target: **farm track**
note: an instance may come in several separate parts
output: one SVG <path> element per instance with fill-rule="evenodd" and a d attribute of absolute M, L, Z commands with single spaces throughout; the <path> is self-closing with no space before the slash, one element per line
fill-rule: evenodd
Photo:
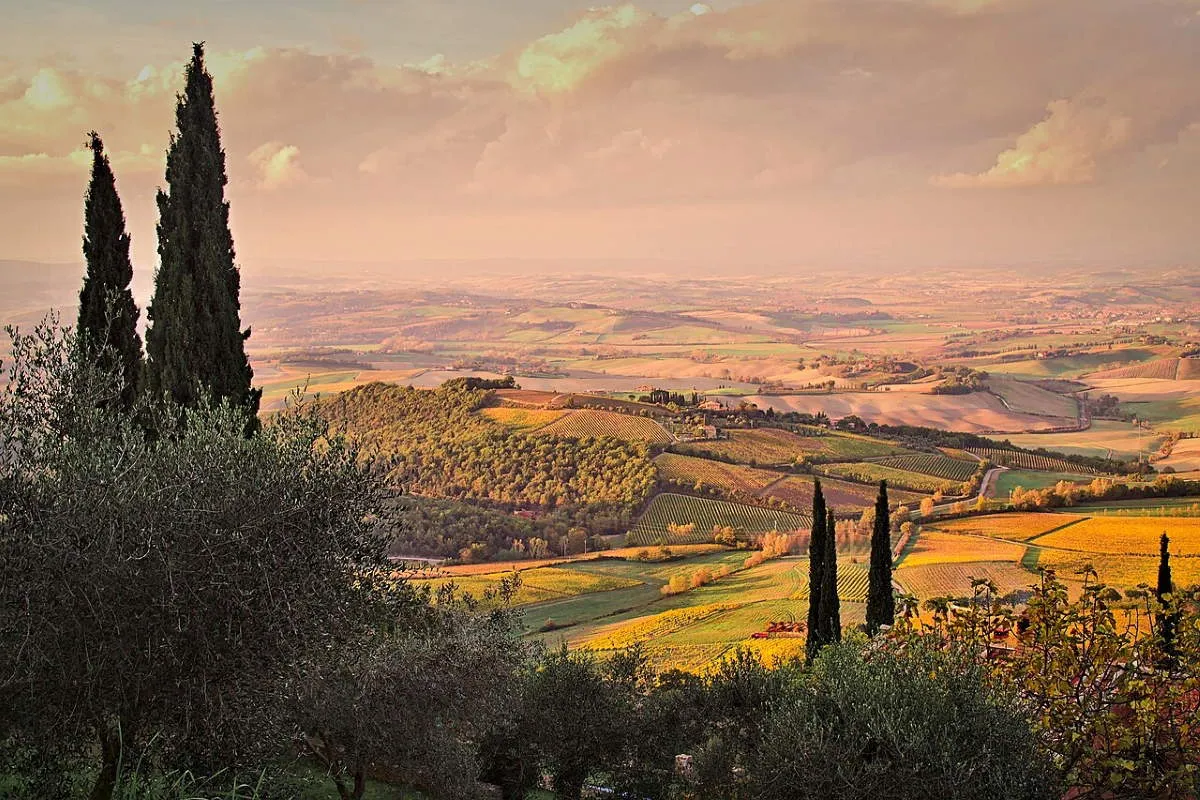
<path fill-rule="evenodd" d="M 1025 540 L 1026 545 L 1032 543 L 1044 537 L 1057 532 L 1091 519 L 1092 518 L 1087 516 L 1071 521 L 1055 527 L 1034 536 L 1029 539 Z M 1050 548 L 1053 549 L 1061 549 L 1059 548 Z"/>

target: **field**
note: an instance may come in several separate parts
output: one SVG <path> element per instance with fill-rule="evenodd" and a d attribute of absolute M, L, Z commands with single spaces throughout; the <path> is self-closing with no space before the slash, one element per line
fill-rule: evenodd
<path fill-rule="evenodd" d="M 844 463 L 824 465 L 819 470 L 822 475 L 831 475 L 865 483 L 877 483 L 881 480 L 887 480 L 890 488 L 893 484 L 898 487 L 920 492 L 935 492 L 940 490 L 947 495 L 958 495 L 962 493 L 963 487 L 961 482 L 951 481 L 919 473 L 904 471 L 872 462 Z"/>
<path fill-rule="evenodd" d="M 1160 471 L 1168 467 L 1180 472 L 1200 470 L 1200 438 L 1189 438 L 1176 442 L 1169 457 L 1154 464 Z"/>
<path fill-rule="evenodd" d="M 1073 512 L 1083 515 L 1093 516 L 1144 517 L 1153 517 L 1200 516 L 1200 497 L 1179 497 L 1177 498 L 1156 498 L 1128 501 L 1113 501 L 1105 503 L 1079 505 L 1072 508 Z"/>
<path fill-rule="evenodd" d="M 929 564 L 921 566 L 901 566 L 895 570 L 894 577 L 904 590 L 922 600 L 938 597 L 967 597 L 972 594 L 971 583 L 972 578 L 984 578 L 992 580 L 1002 595 L 1038 583 L 1038 575 L 1012 562 L 985 562 L 946 564 Z"/>
<path fill-rule="evenodd" d="M 692 486 L 696 484 L 715 487 L 727 492 L 753 494 L 782 477 L 777 473 L 705 459 L 664 452 L 654 460 L 662 479 Z"/>
<path fill-rule="evenodd" d="M 1200 361 L 1176 358 L 1166 358 L 1151 361 L 1123 368 L 1093 373 L 1087 376 L 1090 379 L 1116 379 L 1141 378 L 1163 380 L 1182 380 L 1191 378 L 1195 370 L 1193 364 L 1200 364 Z"/>
<path fill-rule="evenodd" d="M 969 480 L 978 471 L 979 462 L 972 460 L 967 461 L 934 454 L 913 454 L 874 460 L 872 463 L 908 472 L 920 473 L 942 479 L 961 483 Z"/>
<path fill-rule="evenodd" d="M 973 448 L 969 451 L 976 455 L 989 460 L 996 466 L 1010 467 L 1025 470 L 1093 475 L 1099 474 L 1096 470 L 1075 464 L 1062 459 L 1017 451 L 993 448 Z"/>
<path fill-rule="evenodd" d="M 1089 566 L 1096 571 L 1098 580 L 1106 584 L 1124 589 L 1145 585 L 1151 587 L 1156 585 L 1159 560 L 1156 556 L 1133 556 L 1077 552 L 1073 551 L 1044 549 L 1040 551 L 1037 567 L 1042 568 L 1054 568 L 1061 579 L 1080 580 L 1079 573 Z M 1178 587 L 1200 585 L 1200 558 L 1173 558 L 1171 563 L 1174 583 Z"/>
<path fill-rule="evenodd" d="M 683 443 L 674 448 L 683 453 L 706 454 L 744 464 L 788 464 L 800 458 L 811 461 L 840 460 L 851 460 L 886 456 L 905 452 L 902 448 L 881 441 L 859 436 L 836 434 L 805 436 L 774 428 L 760 428 L 751 430 L 730 430 L 726 439 Z"/>
<path fill-rule="evenodd" d="M 563 417 L 565 412 L 560 411 L 505 407 L 490 407 L 482 409 L 480 413 L 493 421 L 512 429 L 524 432 L 536 430 L 556 421 Z"/>
<path fill-rule="evenodd" d="M 828 506 L 839 512 L 854 511 L 873 506 L 878 492 L 877 487 L 822 476 L 822 491 Z M 778 498 L 796 509 L 811 509 L 814 479 L 809 476 L 791 476 L 763 491 L 762 496 Z M 907 505 L 911 508 L 917 507 L 925 495 L 901 490 L 893 490 L 889 485 L 889 500 L 892 505 Z"/>
<path fill-rule="evenodd" d="M 1157 449 L 1163 438 L 1161 433 L 1146 430 L 1131 423 L 1111 420 L 1093 420 L 1088 430 L 1063 433 L 1007 435 L 1003 437 L 1016 446 L 1031 449 L 1046 449 L 1071 455 L 1095 456 L 1105 458 L 1133 458 L 1151 453 Z"/>
<path fill-rule="evenodd" d="M 521 585 L 512 603 L 518 606 L 578 595 L 634 587 L 642 584 L 638 580 L 613 576 L 591 574 L 576 570 L 557 567 L 541 567 L 520 571 Z M 435 590 L 452 582 L 459 591 L 481 598 L 486 590 L 495 588 L 505 573 L 468 576 L 454 576 L 445 578 L 419 579 L 412 581 L 416 585 L 430 584 Z"/>
<path fill-rule="evenodd" d="M 1074 425 L 1074 418 L 1045 417 L 1015 412 L 1006 408 L 997 396 L 984 392 L 961 395 L 937 395 L 906 392 L 849 392 L 822 395 L 750 396 L 744 399 L 763 408 L 772 408 L 777 412 L 796 411 L 814 414 L 822 411 L 834 420 L 855 414 L 866 421 L 882 424 L 923 426 L 962 432 L 1016 432 L 1040 430 Z"/>
<path fill-rule="evenodd" d="M 1188 556 L 1200 556 L 1200 519 L 1188 518 L 1126 518 L 1105 517 L 1086 519 L 1079 523 L 1041 537 L 1037 541 L 1038 546 L 1101 553 L 1135 555 L 1153 555 L 1158 553 L 1160 536 L 1164 531 L 1170 535 L 1170 553 Z"/>
<path fill-rule="evenodd" d="M 711 541 L 713 526 L 730 526 L 749 533 L 760 533 L 770 531 L 807 530 L 811 528 L 811 518 L 806 515 L 729 502 L 668 493 L 657 495 L 629 533 L 626 540 L 633 545 L 652 545 L 662 538 L 672 545 L 677 542 L 687 544 Z M 695 524 L 694 533 L 685 538 L 671 535 L 666 527 L 670 524 L 680 525 Z"/>
<path fill-rule="evenodd" d="M 997 478 L 991 485 L 989 491 L 989 496 L 1007 500 L 1015 488 L 1020 487 L 1025 490 L 1051 488 L 1061 481 L 1075 483 L 1086 483 L 1092 481 L 1092 476 L 1082 475 L 1077 472 L 1067 473 L 1047 472 L 1024 470 L 1007 470 L 1000 473 Z"/>
<path fill-rule="evenodd" d="M 1078 414 L 1078 403 L 1071 397 L 1048 391 L 1031 383 L 1004 378 L 995 377 L 988 380 L 988 389 L 1000 397 L 1009 409 L 1024 414 L 1061 418 L 1076 418 Z"/>
<path fill-rule="evenodd" d="M 673 440 L 669 433 L 660 425 L 651 419 L 612 412 L 592 410 L 579 410 L 570 412 L 561 418 L 537 430 L 537 434 L 568 438 L 609 437 L 630 441 L 645 441 L 655 444 L 666 444 Z"/>
<path fill-rule="evenodd" d="M 932 523 L 925 528 L 949 534 L 967 534 L 991 537 L 1014 541 L 1025 541 L 1063 526 L 1079 522 L 1081 518 L 1073 514 L 1064 514 L 1023 512 L 987 515 Z"/>
<path fill-rule="evenodd" d="M 907 547 L 899 562 L 899 566 L 916 567 L 934 564 L 952 564 L 982 561 L 1001 561 L 1020 562 L 1026 549 L 1021 545 L 1000 539 L 969 536 L 926 530 L 916 535 L 914 543 Z"/>

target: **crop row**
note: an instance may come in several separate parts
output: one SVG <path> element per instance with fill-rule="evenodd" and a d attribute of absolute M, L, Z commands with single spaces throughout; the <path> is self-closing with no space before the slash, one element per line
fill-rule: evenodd
<path fill-rule="evenodd" d="M 961 460 L 935 454 L 912 454 L 879 459 L 873 462 L 881 465 L 911 472 L 919 473 L 951 481 L 962 482 L 969 481 L 978 469 L 978 462 Z"/>
<path fill-rule="evenodd" d="M 971 448 L 970 452 L 976 455 L 989 460 L 995 465 L 1037 471 L 1098 475 L 1097 470 L 1059 458 L 1011 450 L 995 448 Z"/>
<path fill-rule="evenodd" d="M 958 494 L 963 490 L 962 482 L 951 481 L 920 473 L 897 469 L 872 462 L 824 465 L 818 472 L 865 483 L 877 483 L 882 480 L 887 480 L 889 485 L 921 492 L 932 492 L 941 491 L 945 494 Z"/>
<path fill-rule="evenodd" d="M 662 479 L 680 484 L 713 487 L 729 492 L 750 494 L 762 489 L 780 477 L 777 473 L 705 459 L 668 453 L 664 453 L 654 460 Z"/>
<path fill-rule="evenodd" d="M 576 410 L 538 430 L 537 434 L 568 438 L 591 438 L 610 437 L 627 441 L 645 441 L 657 444 L 665 444 L 672 441 L 670 434 L 659 424 L 651 419 L 604 411 L 588 410 Z"/>
<path fill-rule="evenodd" d="M 750 533 L 773 531 L 809 530 L 812 520 L 806 515 L 729 502 L 668 493 L 655 496 L 650 505 L 634 525 L 627 539 L 632 545 L 650 545 L 663 538 L 670 544 L 689 544 L 710 541 L 713 526 L 727 526 Z M 669 532 L 668 525 L 682 526 L 694 524 L 693 533 L 683 536 Z"/>

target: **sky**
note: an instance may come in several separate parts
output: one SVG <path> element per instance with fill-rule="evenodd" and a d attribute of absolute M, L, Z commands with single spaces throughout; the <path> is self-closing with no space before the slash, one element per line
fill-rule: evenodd
<path fill-rule="evenodd" d="M 721 265 L 746 272 L 865 265 L 888 268 L 1196 265 L 1200 256 L 1200 0 L 713 0 L 706 4 L 660 0 L 592 7 L 569 0 L 100 0 L 77 2 L 0 0 L 0 259 L 78 262 L 89 154 L 82 148 L 87 130 L 99 130 L 111 155 L 132 233 L 137 270 L 156 266 L 155 201 L 190 42 L 206 41 L 228 161 L 231 216 L 240 262 L 248 269 L 312 262 L 390 264 L 441 259 L 660 259 L 664 263 Z"/>

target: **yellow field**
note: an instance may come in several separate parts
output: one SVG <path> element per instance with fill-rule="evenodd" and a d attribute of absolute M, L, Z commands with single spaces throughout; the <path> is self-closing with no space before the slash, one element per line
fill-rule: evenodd
<path fill-rule="evenodd" d="M 731 603 L 714 603 L 704 605 L 675 609 L 631 622 L 619 622 L 600 628 L 586 643 L 587 648 L 600 650 L 623 649 L 641 642 L 648 641 L 715 616 L 723 612 L 738 608 L 741 604 Z"/>
<path fill-rule="evenodd" d="M 550 558 L 538 560 L 527 560 L 458 565 L 437 568 L 438 572 L 454 576 L 465 576 L 524 571 L 566 563 L 592 560 L 603 557 L 612 558 L 631 559 L 648 549 L 652 554 L 656 548 L 636 547 L 624 547 L 568 557 Z M 710 543 L 691 545 L 672 545 L 670 549 L 674 555 L 690 557 L 718 552 L 726 550 L 724 546 Z"/>
<path fill-rule="evenodd" d="M 1156 585 L 1159 560 L 1157 556 L 1131 556 L 1089 553 L 1060 550 L 1042 550 L 1038 562 L 1038 566 L 1055 569 L 1061 579 L 1079 580 L 1080 576 L 1076 574 L 1089 564 L 1094 568 L 1101 582 L 1122 589 L 1132 588 L 1143 584 L 1152 587 Z M 1173 580 L 1177 588 L 1200 584 L 1200 558 L 1172 558 L 1171 563 Z"/>
<path fill-rule="evenodd" d="M 538 429 L 556 421 L 565 415 L 564 411 L 543 410 L 508 407 L 492 407 L 482 409 L 480 413 L 493 421 L 512 429 L 520 431 L 529 431 Z"/>
<path fill-rule="evenodd" d="M 915 543 L 900 562 L 903 567 L 916 567 L 932 564 L 951 564 L 990 561 L 1002 561 L 1019 562 L 1025 553 L 1024 546 L 997 539 L 992 540 L 927 530 L 917 535 Z"/>
<path fill-rule="evenodd" d="M 512 605 L 522 605 L 590 593 L 637 586 L 642 581 L 611 575 L 602 575 L 552 567 L 542 567 L 521 572 L 521 584 Z M 488 589 L 496 587 L 503 575 L 494 574 L 413 580 L 415 585 L 430 584 L 435 590 L 452 581 L 461 592 L 467 592 L 478 598 Z"/>
<path fill-rule="evenodd" d="M 1170 536 L 1170 550 L 1171 554 L 1200 555 L 1200 519 L 1173 517 L 1093 517 L 1038 539 L 1037 545 L 1041 546 L 1099 553 L 1157 556 L 1159 549 L 1159 538 L 1165 532 Z"/>
<path fill-rule="evenodd" d="M 926 529 L 950 533 L 979 535 L 1014 541 L 1024 541 L 1069 523 L 1080 521 L 1080 517 L 1074 515 L 1049 513 L 1008 513 L 1002 514 L 974 517 L 930 523 Z"/>

